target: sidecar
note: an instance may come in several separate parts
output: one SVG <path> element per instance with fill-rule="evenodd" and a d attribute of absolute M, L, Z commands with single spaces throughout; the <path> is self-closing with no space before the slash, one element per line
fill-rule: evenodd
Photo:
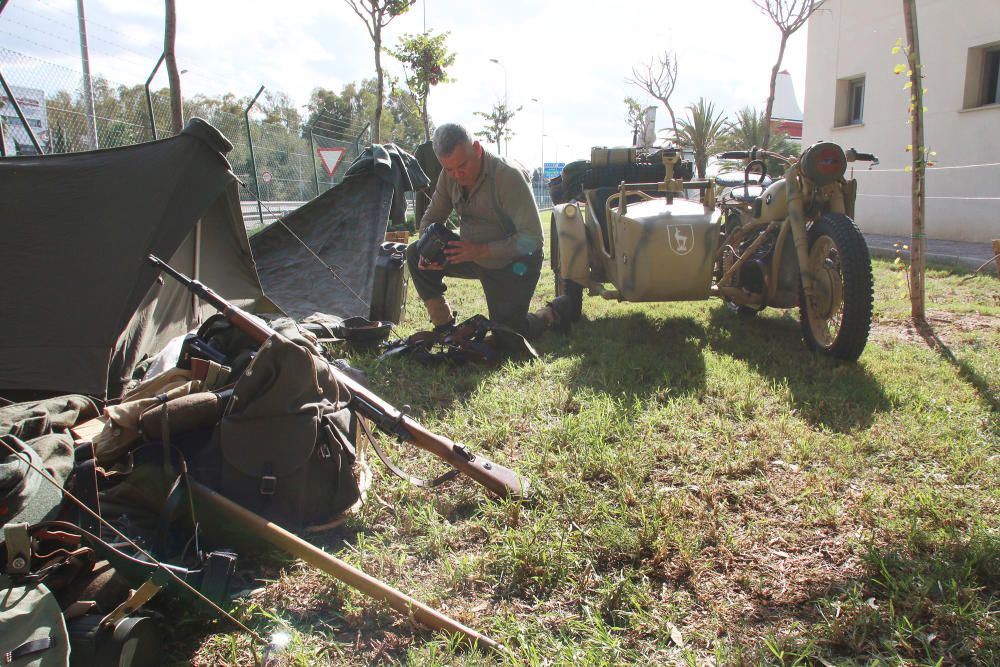
<path fill-rule="evenodd" d="M 663 149 L 647 156 L 637 155 L 634 148 L 602 149 L 593 150 L 589 167 L 563 176 L 558 195 L 573 200 L 555 205 L 551 216 L 550 259 L 555 278 L 557 295 L 566 294 L 572 298 L 574 319 L 579 319 L 584 288 L 594 295 L 622 301 L 671 301 L 708 299 L 711 292 L 715 259 L 720 236 L 720 214 L 708 183 L 691 179 L 691 165 L 676 151 Z"/>

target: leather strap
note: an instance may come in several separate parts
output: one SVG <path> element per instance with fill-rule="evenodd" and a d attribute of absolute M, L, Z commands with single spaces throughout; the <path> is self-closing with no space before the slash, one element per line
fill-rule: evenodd
<path fill-rule="evenodd" d="M 367 423 L 367 419 L 359 417 L 358 422 L 367 439 L 371 444 L 377 455 L 382 462 L 388 469 L 399 477 L 418 487 L 431 488 L 435 487 L 454 478 L 460 474 L 459 470 L 454 468 L 434 478 L 428 480 L 410 475 L 395 465 L 388 457 L 385 451 L 374 437 Z"/>
<path fill-rule="evenodd" d="M 12 650 L 4 654 L 4 664 L 9 665 L 21 658 L 50 649 L 56 646 L 56 638 L 50 635 L 49 637 L 33 640 L 24 643 Z"/>

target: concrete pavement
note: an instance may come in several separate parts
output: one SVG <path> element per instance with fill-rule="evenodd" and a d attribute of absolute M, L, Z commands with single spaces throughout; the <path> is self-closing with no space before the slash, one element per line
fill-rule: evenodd
<path fill-rule="evenodd" d="M 990 262 L 981 272 L 997 276 L 997 267 L 995 262 L 991 261 L 995 254 L 991 242 L 961 242 L 927 238 L 926 243 L 926 254 L 928 263 L 955 266 L 974 271 L 984 264 Z M 902 245 L 911 245 L 910 236 L 897 236 L 865 233 L 865 238 L 872 256 L 894 259 L 897 255 L 894 244 L 898 242 Z M 903 261 L 909 261 L 909 251 L 902 251 Z"/>

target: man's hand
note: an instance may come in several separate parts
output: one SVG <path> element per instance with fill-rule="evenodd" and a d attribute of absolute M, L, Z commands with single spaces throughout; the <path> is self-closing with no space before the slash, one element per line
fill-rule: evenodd
<path fill-rule="evenodd" d="M 429 262 L 421 256 L 418 260 L 418 268 L 422 270 L 439 271 L 445 270 L 444 264 L 436 263 Z"/>
<path fill-rule="evenodd" d="M 444 251 L 449 263 L 459 263 L 472 261 L 490 256 L 490 250 L 488 245 L 475 243 L 470 241 L 450 241 Z"/>

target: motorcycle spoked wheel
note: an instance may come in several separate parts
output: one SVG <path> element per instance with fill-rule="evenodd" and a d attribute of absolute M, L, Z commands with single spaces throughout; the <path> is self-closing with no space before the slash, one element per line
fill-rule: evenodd
<path fill-rule="evenodd" d="M 566 295 L 570 301 L 571 322 L 578 322 L 582 316 L 583 286 L 573 281 L 561 278 L 558 233 L 555 221 L 555 215 L 553 211 L 550 226 L 550 264 L 554 274 L 554 289 L 556 297 Z"/>
<path fill-rule="evenodd" d="M 808 231 L 809 249 L 809 266 L 815 278 L 812 300 L 807 300 L 804 293 L 800 291 L 800 322 L 806 343 L 812 350 L 840 360 L 853 361 L 860 356 L 866 344 L 870 329 L 873 306 L 873 282 L 870 255 L 863 236 L 853 220 L 844 214 L 828 213 L 814 222 Z"/>

